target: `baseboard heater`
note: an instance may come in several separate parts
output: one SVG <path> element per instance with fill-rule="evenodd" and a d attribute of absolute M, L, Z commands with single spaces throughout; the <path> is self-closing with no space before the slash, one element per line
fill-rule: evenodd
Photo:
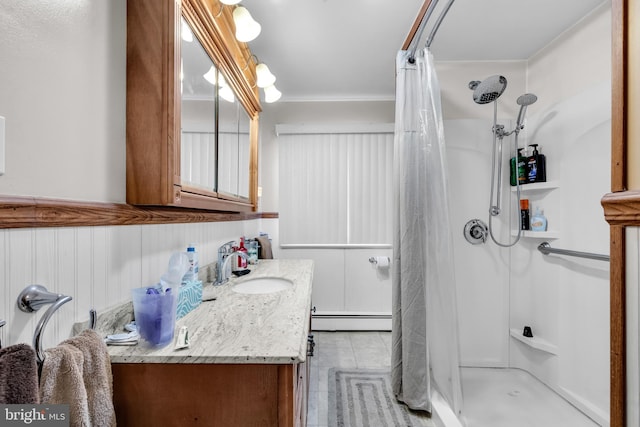
<path fill-rule="evenodd" d="M 342 330 L 346 331 L 353 330 L 362 330 L 391 331 L 392 317 L 391 313 L 363 312 L 317 312 L 312 314 L 312 329 L 320 331 L 337 331 Z"/>

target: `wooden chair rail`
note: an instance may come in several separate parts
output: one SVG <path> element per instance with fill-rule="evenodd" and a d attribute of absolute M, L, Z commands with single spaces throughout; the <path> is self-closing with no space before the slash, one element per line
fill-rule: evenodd
<path fill-rule="evenodd" d="M 278 213 L 240 212 L 228 212 L 166 207 L 141 207 L 125 204 L 75 201 L 34 197 L 10 196 L 0 196 L 0 228 L 64 227 L 164 224 L 241 221 L 263 218 L 278 218 Z"/>

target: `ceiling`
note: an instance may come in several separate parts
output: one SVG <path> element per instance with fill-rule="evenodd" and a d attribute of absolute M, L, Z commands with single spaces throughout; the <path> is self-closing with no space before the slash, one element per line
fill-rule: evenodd
<path fill-rule="evenodd" d="M 279 0 L 243 0 L 242 4 L 262 26 L 262 31 L 258 38 L 248 43 L 250 48 L 260 61 L 266 63 L 277 78 L 276 86 L 283 94 L 281 101 L 362 100 L 394 99 L 395 86 L 395 56 L 405 40 L 424 0 Z M 525 60 L 596 8 L 609 0 L 455 0 L 431 45 L 435 61 L 472 60 Z M 447 1 L 441 0 L 429 23 L 433 23 Z M 431 31 L 429 24 L 424 37 Z"/>

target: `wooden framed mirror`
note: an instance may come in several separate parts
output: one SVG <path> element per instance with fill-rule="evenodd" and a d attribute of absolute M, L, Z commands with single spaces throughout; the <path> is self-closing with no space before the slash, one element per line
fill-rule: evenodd
<path fill-rule="evenodd" d="M 246 44 L 236 41 L 233 30 L 232 8 L 214 0 L 207 1 L 197 0 L 132 0 L 127 3 L 127 203 L 135 205 L 170 206 L 234 212 L 253 211 L 257 205 L 257 136 L 260 106 L 255 79 L 255 63 Z M 183 44 L 182 34 L 192 34 L 192 41 Z"/>

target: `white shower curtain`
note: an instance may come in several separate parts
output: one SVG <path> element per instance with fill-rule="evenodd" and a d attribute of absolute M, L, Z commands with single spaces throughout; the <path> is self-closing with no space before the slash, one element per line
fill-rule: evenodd
<path fill-rule="evenodd" d="M 460 379 L 458 331 L 454 269 L 447 187 L 444 136 L 439 86 L 431 53 L 426 49 L 415 53 L 415 63 L 409 63 L 409 51 L 399 51 L 396 60 L 396 105 L 394 155 L 394 227 L 393 234 L 394 261 L 393 278 L 392 384 L 397 398 L 413 409 L 431 411 L 433 390 L 437 390 L 447 401 L 457 415 L 462 409 L 462 395 Z"/>

